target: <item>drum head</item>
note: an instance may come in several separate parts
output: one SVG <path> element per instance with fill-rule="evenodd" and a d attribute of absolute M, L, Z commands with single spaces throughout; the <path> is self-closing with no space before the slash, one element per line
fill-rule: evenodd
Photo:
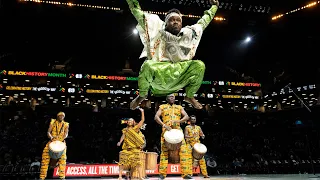
<path fill-rule="evenodd" d="M 207 151 L 207 149 L 205 145 L 201 143 L 195 143 L 193 148 L 198 152 L 201 153 L 206 153 Z"/>
<path fill-rule="evenodd" d="M 184 135 L 182 131 L 177 129 L 173 129 L 169 131 L 166 131 L 164 134 L 164 138 L 168 143 L 173 144 L 177 144 L 181 142 L 182 142 L 182 141 L 184 137 Z"/>
<path fill-rule="evenodd" d="M 66 147 L 65 143 L 64 143 L 60 141 L 54 141 L 49 144 L 49 149 L 54 152 L 59 152 L 63 151 Z"/>

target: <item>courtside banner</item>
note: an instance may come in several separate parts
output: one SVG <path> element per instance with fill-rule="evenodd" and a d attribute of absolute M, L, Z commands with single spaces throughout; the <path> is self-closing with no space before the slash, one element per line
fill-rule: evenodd
<path fill-rule="evenodd" d="M 68 164 L 67 166 L 66 164 L 66 169 L 65 173 L 66 177 L 92 177 L 111 176 L 117 176 L 119 173 L 119 166 L 116 164 L 98 164 L 92 165 L 72 164 Z M 180 164 L 168 164 L 167 172 L 168 176 L 170 174 L 181 174 Z M 158 169 L 154 170 L 148 170 L 145 172 L 149 175 L 155 175 L 159 174 Z M 59 176 L 58 172 L 58 168 L 54 168 L 54 177 L 58 177 Z M 199 174 L 201 169 L 197 168 L 194 172 L 195 174 Z"/>

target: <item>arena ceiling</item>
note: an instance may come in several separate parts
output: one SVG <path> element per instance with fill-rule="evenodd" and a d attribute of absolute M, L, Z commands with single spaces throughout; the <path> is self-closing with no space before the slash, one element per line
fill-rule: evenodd
<path fill-rule="evenodd" d="M 141 43 L 138 36 L 132 34 L 136 22 L 129 12 L 125 0 L 109 0 L 105 1 L 85 0 L 63 1 L 57 0 L 49 2 L 64 2 L 85 5 L 121 8 L 115 11 L 96 8 L 54 5 L 56 4 L 22 1 L 3 1 L 0 5 L 2 33 L 0 35 L 0 66 L 9 68 L 22 69 L 47 70 L 56 64 L 66 64 L 70 71 L 99 72 L 105 74 L 114 74 L 123 68 L 127 59 L 134 71 L 138 71 L 143 60 L 138 59 L 142 49 Z M 287 15 L 275 21 L 270 20 L 275 15 L 284 14 L 311 2 L 297 0 L 289 1 L 263 0 L 255 1 L 251 0 L 231 1 L 219 1 L 223 4 L 216 16 L 227 18 L 225 22 L 215 21 L 207 28 L 199 47 L 196 58 L 204 61 L 208 67 L 206 76 L 212 79 L 238 79 L 253 80 L 268 84 L 279 82 L 283 84 L 293 81 L 299 82 L 310 81 L 318 75 L 319 71 L 316 62 L 319 45 L 319 28 L 315 22 L 319 22 L 319 5 Z M 172 8 L 178 8 L 185 14 L 201 15 L 207 7 L 206 0 L 195 1 L 191 0 L 172 1 L 166 0 L 149 0 L 140 2 L 144 10 L 164 12 Z M 183 23 L 188 24 L 196 23 L 196 19 L 185 18 Z M 244 44 L 243 40 L 247 37 L 253 38 L 250 43 Z"/>

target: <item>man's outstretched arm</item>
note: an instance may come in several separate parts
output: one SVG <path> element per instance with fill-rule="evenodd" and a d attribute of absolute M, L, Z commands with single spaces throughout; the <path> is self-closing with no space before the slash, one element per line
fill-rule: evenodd
<path fill-rule="evenodd" d="M 210 0 L 210 1 L 212 5 L 212 7 L 210 9 L 205 11 L 204 14 L 200 20 L 196 23 L 201 25 L 203 30 L 206 28 L 213 19 L 218 9 L 219 4 L 218 0 Z"/>
<path fill-rule="evenodd" d="M 144 30 L 145 26 L 144 13 L 141 8 L 138 1 L 136 0 L 126 0 L 129 6 L 129 8 L 131 12 L 134 16 L 138 22 L 138 23 Z"/>

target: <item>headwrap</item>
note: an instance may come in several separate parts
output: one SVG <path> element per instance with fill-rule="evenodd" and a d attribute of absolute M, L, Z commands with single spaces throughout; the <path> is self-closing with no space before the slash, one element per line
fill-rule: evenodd
<path fill-rule="evenodd" d="M 65 117 L 65 113 L 64 112 L 60 112 L 56 115 L 58 116 L 63 115 L 61 116 Z"/>
<path fill-rule="evenodd" d="M 165 23 L 166 25 L 168 21 L 171 17 L 176 16 L 180 17 L 180 18 L 182 22 L 182 15 L 175 12 L 173 12 L 168 14 L 167 14 L 165 18 Z"/>
<path fill-rule="evenodd" d="M 166 97 L 167 102 L 170 96 L 174 96 L 174 97 L 176 96 L 172 93 L 173 94 L 170 94 L 166 96 Z"/>
<path fill-rule="evenodd" d="M 123 118 L 125 119 L 121 119 L 121 124 L 128 124 L 128 121 L 133 120 L 134 122 L 134 125 L 138 124 L 134 121 L 135 120 L 131 118 Z M 140 129 L 145 130 L 146 129 L 146 125 L 148 125 L 144 123 L 140 128 Z"/>

